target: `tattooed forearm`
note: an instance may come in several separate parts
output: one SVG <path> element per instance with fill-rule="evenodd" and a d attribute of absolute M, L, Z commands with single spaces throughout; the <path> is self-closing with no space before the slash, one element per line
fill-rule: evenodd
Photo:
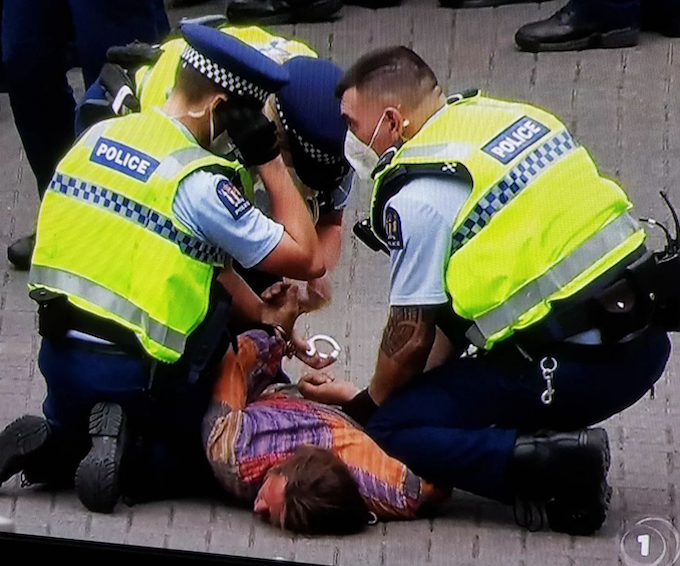
<path fill-rule="evenodd" d="M 391 307 L 388 321 L 384 331 L 381 345 L 381 349 L 384 354 L 390 358 L 394 357 L 404 350 L 404 349 L 412 340 L 420 340 L 427 331 L 434 325 L 435 315 L 435 309 L 428 307 L 413 306 L 415 307 Z"/>

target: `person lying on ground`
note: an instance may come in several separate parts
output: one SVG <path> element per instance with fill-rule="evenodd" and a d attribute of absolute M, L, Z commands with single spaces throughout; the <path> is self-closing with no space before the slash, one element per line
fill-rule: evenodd
<path fill-rule="evenodd" d="M 369 438 L 360 426 L 337 407 L 304 399 L 299 391 L 327 377 L 322 374 L 308 374 L 296 385 L 287 381 L 280 367 L 287 350 L 286 336 L 258 329 L 243 333 L 238 338 L 238 353 L 230 349 L 221 364 L 209 408 L 204 418 L 202 431 L 205 453 L 219 483 L 236 502 L 251 505 L 256 513 L 272 524 L 293 532 L 308 534 L 345 534 L 358 531 L 377 520 L 412 519 L 422 516 L 447 497 L 446 491 L 424 481 L 396 459 L 390 457 Z M 348 400 L 355 396 L 356 387 L 348 382 L 337 382 Z"/>

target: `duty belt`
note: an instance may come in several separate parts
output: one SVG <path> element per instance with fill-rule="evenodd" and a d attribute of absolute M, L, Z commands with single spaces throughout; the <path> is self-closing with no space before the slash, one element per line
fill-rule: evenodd
<path fill-rule="evenodd" d="M 134 333 L 121 325 L 88 312 L 71 304 L 65 295 L 51 292 L 44 289 L 37 289 L 30 292 L 29 296 L 38 303 L 39 327 L 39 334 L 49 339 L 60 340 L 65 338 L 68 331 L 75 330 L 111 342 L 120 348 L 142 356 L 146 355 L 139 341 Z"/>

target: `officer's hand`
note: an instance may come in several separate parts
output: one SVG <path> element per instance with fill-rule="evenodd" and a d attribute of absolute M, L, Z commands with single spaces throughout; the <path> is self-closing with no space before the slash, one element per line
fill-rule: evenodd
<path fill-rule="evenodd" d="M 327 404 L 340 405 L 349 401 L 357 395 L 358 389 L 354 384 L 348 381 L 337 381 L 329 374 L 323 372 L 319 373 L 310 373 L 302 376 L 298 383 L 298 389 L 303 397 L 309 400 Z"/>
<path fill-rule="evenodd" d="M 159 59 L 163 52 L 162 48 L 137 41 L 123 46 L 114 46 L 109 48 L 106 53 L 107 61 L 119 65 L 125 69 L 134 70 L 142 66 L 154 64 Z"/>
<path fill-rule="evenodd" d="M 234 97 L 230 97 L 227 101 L 223 102 L 216 107 L 215 114 L 218 125 L 218 131 L 221 129 L 226 130 L 242 156 L 246 167 L 262 165 L 276 158 L 280 152 L 277 140 L 275 124 L 266 118 L 261 110 L 261 105 L 256 102 Z"/>
<path fill-rule="evenodd" d="M 299 307 L 297 287 L 287 283 L 278 282 L 273 285 L 262 294 L 264 304 L 262 310 L 262 323 L 272 326 L 280 325 L 288 335 L 291 335 L 294 324 L 301 312 Z"/>
<path fill-rule="evenodd" d="M 308 313 L 319 309 L 325 306 L 330 302 L 331 290 L 330 283 L 327 276 L 325 275 L 320 278 L 315 279 L 307 282 L 303 281 L 294 281 L 286 279 L 286 283 L 297 285 L 298 291 L 298 299 L 301 312 Z M 264 291 L 261 295 L 262 300 L 272 300 L 275 294 L 281 292 L 281 288 L 274 285 Z"/>
<path fill-rule="evenodd" d="M 327 274 L 319 278 L 307 282 L 301 290 L 299 298 L 300 307 L 303 312 L 311 312 L 322 308 L 329 304 L 331 295 L 331 286 Z"/>
<path fill-rule="evenodd" d="M 135 113 L 141 110 L 140 102 L 135 95 L 134 90 L 134 84 L 125 70 L 119 65 L 110 63 L 106 63 L 102 68 L 99 78 L 100 83 L 108 95 L 113 99 L 112 108 L 116 115 L 121 115 L 126 113 L 122 110 L 124 106 Z"/>

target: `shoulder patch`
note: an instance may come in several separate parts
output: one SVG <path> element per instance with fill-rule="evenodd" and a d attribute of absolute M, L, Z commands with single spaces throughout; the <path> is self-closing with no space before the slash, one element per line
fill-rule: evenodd
<path fill-rule="evenodd" d="M 246 199 L 234 184 L 226 178 L 218 182 L 216 190 L 218 196 L 221 201 L 235 219 L 238 219 L 242 216 L 252 207 L 252 203 Z"/>
<path fill-rule="evenodd" d="M 385 212 L 385 231 L 387 239 L 386 241 L 387 245 L 390 249 L 403 249 L 403 241 L 401 225 L 401 221 L 397 211 L 390 207 L 388 207 Z"/>

